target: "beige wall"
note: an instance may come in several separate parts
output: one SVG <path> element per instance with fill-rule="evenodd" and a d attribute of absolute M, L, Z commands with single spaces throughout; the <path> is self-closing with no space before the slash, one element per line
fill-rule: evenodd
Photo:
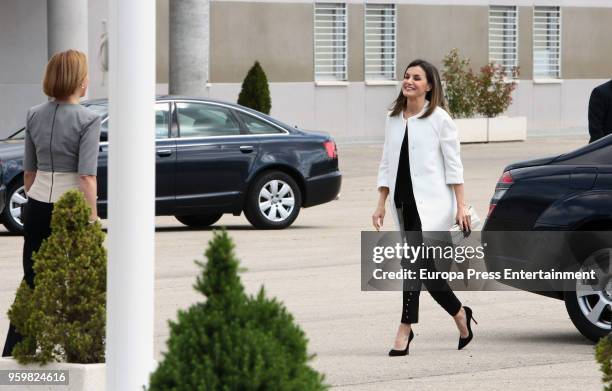
<path fill-rule="evenodd" d="M 533 43 L 532 39 L 533 21 L 533 7 L 519 7 L 519 24 L 518 28 L 519 40 L 519 73 L 520 71 L 519 79 L 526 80 L 532 79 L 533 75 Z"/>
<path fill-rule="evenodd" d="M 562 49 L 561 54 L 562 58 L 561 75 L 562 79 L 597 78 L 607 79 L 612 78 L 612 8 L 594 8 L 562 7 Z"/>
<path fill-rule="evenodd" d="M 440 6 L 418 5 L 398 5 L 397 24 L 397 72 L 398 78 L 402 77 L 405 68 L 411 60 L 420 58 L 431 62 L 441 70 L 442 59 L 453 48 L 458 48 L 460 56 L 470 58 L 475 69 L 487 63 L 488 57 L 488 7 L 476 6 Z"/>
<path fill-rule="evenodd" d="M 348 81 L 364 81 L 364 4 L 348 4 Z"/>
<path fill-rule="evenodd" d="M 156 77 L 157 83 L 168 83 L 169 77 L 169 0 L 157 0 L 156 15 Z"/>
<path fill-rule="evenodd" d="M 313 4 L 261 3 L 233 2 L 210 2 L 210 16 L 210 83 L 242 82 L 248 71 L 255 61 L 259 60 L 270 82 L 290 82 L 312 81 L 314 69 L 313 14 Z"/>

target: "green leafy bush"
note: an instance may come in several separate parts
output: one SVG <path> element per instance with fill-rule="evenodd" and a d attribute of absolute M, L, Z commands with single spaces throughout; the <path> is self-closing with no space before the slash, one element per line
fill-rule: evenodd
<path fill-rule="evenodd" d="M 54 206 L 51 224 L 52 233 L 34 255 L 35 287 L 32 291 L 24 281 L 19 287 L 14 304 L 9 311 L 9 318 L 25 339 L 14 347 L 13 356 L 21 363 L 47 363 L 51 361 L 65 361 L 71 363 L 104 363 L 105 342 L 106 296 L 106 251 L 103 246 L 104 234 L 99 223 L 89 224 L 90 210 L 82 194 L 77 190 L 70 190 Z"/>
<path fill-rule="evenodd" d="M 279 301 L 267 298 L 262 287 L 256 296 L 247 296 L 238 275 L 239 264 L 234 254 L 234 246 L 226 231 L 215 232 L 205 254 L 208 260 L 206 264 L 195 262 L 203 268 L 194 288 L 206 296 L 207 301 L 191 306 L 187 311 L 179 311 L 177 322 L 170 321 L 170 336 L 167 344 L 168 348 L 163 360 L 151 377 L 150 390 L 327 390 L 322 376 L 307 364 L 314 357 L 307 354 L 307 340 L 303 331 L 295 324 L 292 316 Z"/>
<path fill-rule="evenodd" d="M 501 65 L 492 62 L 481 68 L 480 73 L 476 79 L 476 93 L 477 112 L 487 117 L 492 118 L 506 111 L 512 101 L 511 95 L 516 87 L 516 82 L 507 80 L 507 74 Z M 518 75 L 518 68 L 513 68 L 512 75 L 513 78 Z"/>
<path fill-rule="evenodd" d="M 460 58 L 457 48 L 451 50 L 449 54 L 444 57 L 443 62 L 442 79 L 444 83 L 448 108 L 451 115 L 455 118 L 467 118 L 471 117 L 475 114 L 477 107 L 477 88 L 476 77 L 470 67 L 470 60 L 466 58 Z"/>
<path fill-rule="evenodd" d="M 238 104 L 245 106 L 266 114 L 269 114 L 271 109 L 271 101 L 268 83 L 266 75 L 263 69 L 257 60 L 248 72 L 246 77 L 243 82 L 241 91 L 238 100 Z"/>
<path fill-rule="evenodd" d="M 604 384 L 604 391 L 612 391 L 612 334 L 606 337 L 601 338 L 595 349 L 596 355 L 596 359 L 600 365 L 601 370 L 603 374 L 602 380 Z"/>

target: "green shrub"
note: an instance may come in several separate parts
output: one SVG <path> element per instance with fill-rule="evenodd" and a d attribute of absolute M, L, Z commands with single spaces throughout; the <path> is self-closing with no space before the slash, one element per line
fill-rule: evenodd
<path fill-rule="evenodd" d="M 269 114 L 271 109 L 271 101 L 267 78 L 265 73 L 258 61 L 257 60 L 248 72 L 246 77 L 243 82 L 241 91 L 238 100 L 238 104 L 245 106 L 266 114 Z"/>
<path fill-rule="evenodd" d="M 21 363 L 47 363 L 51 361 L 65 361 L 71 363 L 104 363 L 105 342 L 106 296 L 106 251 L 103 246 L 104 234 L 99 223 L 89 224 L 90 210 L 81 192 L 74 190 L 68 192 L 55 204 L 51 222 L 51 234 L 34 255 L 35 287 L 32 291 L 24 281 L 19 288 L 14 303 L 9 312 L 9 318 L 25 339 L 14 347 L 13 356 Z"/>
<path fill-rule="evenodd" d="M 327 389 L 322 376 L 307 364 L 314 357 L 307 354 L 307 340 L 303 331 L 295 324 L 292 316 L 278 300 L 266 298 L 263 287 L 255 297 L 246 295 L 238 274 L 239 266 L 234 254 L 234 245 L 226 232 L 215 232 L 205 255 L 209 261 L 205 264 L 196 261 L 203 269 L 194 288 L 206 296 L 207 301 L 191 306 L 187 311 L 179 311 L 177 322 L 170 321 L 170 334 L 163 360 L 151 377 L 150 390 L 321 390 Z"/>
<path fill-rule="evenodd" d="M 477 112 L 487 117 L 492 118 L 506 111 L 512 101 L 511 95 L 516 87 L 516 82 L 506 80 L 507 75 L 502 66 L 492 62 L 482 68 L 476 80 L 477 89 Z M 514 68 L 512 72 L 512 77 L 518 76 L 518 68 Z"/>
<path fill-rule="evenodd" d="M 475 114 L 477 106 L 477 91 L 476 78 L 470 67 L 470 60 L 466 58 L 464 59 L 460 58 L 457 48 L 451 50 L 449 54 L 444 57 L 443 62 L 442 79 L 444 83 L 448 108 L 451 115 L 455 118 L 467 118 L 471 117 Z"/>
<path fill-rule="evenodd" d="M 604 384 L 604 391 L 612 391 L 612 334 L 606 337 L 601 338 L 595 349 L 596 355 L 596 359 L 600 365 L 601 370 L 603 374 L 602 380 Z"/>

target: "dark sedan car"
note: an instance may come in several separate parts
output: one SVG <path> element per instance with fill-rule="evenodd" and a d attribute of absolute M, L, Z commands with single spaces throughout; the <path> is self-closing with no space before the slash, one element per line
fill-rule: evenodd
<path fill-rule="evenodd" d="M 341 178 L 335 141 L 328 135 L 305 131 L 285 124 L 269 116 L 239 105 L 210 100 L 173 96 L 164 96 L 157 99 L 155 111 L 156 159 L 156 215 L 173 215 L 184 224 L 194 227 L 204 227 L 215 223 L 225 212 L 237 215 L 243 212 L 253 226 L 264 229 L 275 229 L 289 227 L 297 217 L 301 207 L 309 207 L 335 200 L 340 192 Z M 21 206 L 26 200 L 23 184 L 23 129 L 0 143 L 0 188 L 6 187 L 6 205 L 0 215 L 0 221 L 12 232 L 22 232 Z M 82 103 L 102 116 L 100 151 L 98 173 L 98 212 L 103 219 L 107 213 L 108 107 L 106 100 L 92 100 Z"/>
<path fill-rule="evenodd" d="M 571 281 L 567 289 L 535 292 L 565 301 L 568 314 L 576 327 L 584 336 L 594 341 L 611 332 L 612 308 L 612 286 L 610 268 L 610 260 L 612 253 L 612 231 L 612 217 L 612 135 L 563 155 L 516 163 L 506 167 L 497 184 L 490 206 L 489 215 L 483 229 L 483 241 L 496 236 L 501 230 L 509 237 L 521 230 L 524 240 L 519 246 L 514 240 L 508 240 L 495 251 L 495 267 L 536 268 L 541 266 L 552 267 L 558 270 L 572 268 L 568 264 L 570 257 L 578 270 L 593 269 L 597 275 L 595 279 Z M 553 233 L 556 241 L 552 246 L 563 246 L 570 250 L 557 257 L 538 257 L 525 254 L 529 237 L 541 237 Z M 542 243 L 531 247 L 543 253 L 552 253 L 551 243 Z M 531 290 L 516 280 L 507 284 L 522 289 Z M 526 259 L 536 260 L 539 265 L 531 265 Z"/>

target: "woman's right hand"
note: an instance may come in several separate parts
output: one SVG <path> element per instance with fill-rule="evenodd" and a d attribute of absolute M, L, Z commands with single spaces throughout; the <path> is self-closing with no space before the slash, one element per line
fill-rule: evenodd
<path fill-rule="evenodd" d="M 382 206 L 378 206 L 372 216 L 372 222 L 374 227 L 378 232 L 380 229 L 383 225 L 385 214 L 385 209 L 384 205 Z"/>

